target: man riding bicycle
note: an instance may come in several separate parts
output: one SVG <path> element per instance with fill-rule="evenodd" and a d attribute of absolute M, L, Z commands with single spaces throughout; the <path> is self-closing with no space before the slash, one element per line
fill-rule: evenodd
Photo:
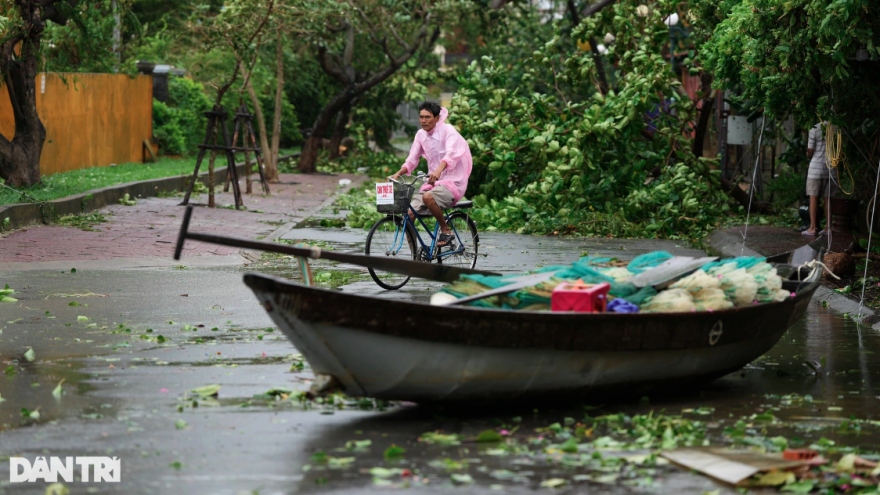
<path fill-rule="evenodd" d="M 472 168 L 472 157 L 468 144 L 453 126 L 445 123 L 449 111 L 435 102 L 425 101 L 419 105 L 419 117 L 421 129 L 417 133 L 408 156 L 401 169 L 389 178 L 396 181 L 405 172 L 408 176 L 418 166 L 420 157 L 425 157 L 428 164 L 428 180 L 413 197 L 411 207 L 420 215 L 433 215 L 441 227 L 437 245 L 444 246 L 453 243 L 454 236 L 443 215 L 443 210 L 454 206 L 465 193 Z M 409 211 L 411 219 L 414 214 Z"/>

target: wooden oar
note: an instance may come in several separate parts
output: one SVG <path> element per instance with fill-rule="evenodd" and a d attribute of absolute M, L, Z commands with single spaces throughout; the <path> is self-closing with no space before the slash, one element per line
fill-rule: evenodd
<path fill-rule="evenodd" d="M 323 250 L 317 247 L 304 248 L 272 243 L 248 240 L 195 232 L 187 232 L 192 213 L 192 206 L 187 206 L 182 223 L 174 254 L 174 259 L 179 260 L 186 240 L 188 239 L 229 246 L 273 252 L 314 259 L 323 259 L 346 263 L 394 273 L 443 282 L 454 282 L 462 275 L 501 275 L 497 273 L 456 267 L 432 263 L 419 262 L 388 257 L 369 256 Z"/>

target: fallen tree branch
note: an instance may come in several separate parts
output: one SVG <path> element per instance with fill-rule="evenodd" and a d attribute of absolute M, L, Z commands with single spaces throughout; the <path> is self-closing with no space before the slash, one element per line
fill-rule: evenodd
<path fill-rule="evenodd" d="M 741 205 L 745 208 L 749 209 L 750 207 L 752 212 L 765 213 L 772 213 L 772 209 L 769 203 L 752 198 L 749 197 L 749 193 L 740 188 L 739 185 L 721 177 L 720 183 L 721 188 Z"/>

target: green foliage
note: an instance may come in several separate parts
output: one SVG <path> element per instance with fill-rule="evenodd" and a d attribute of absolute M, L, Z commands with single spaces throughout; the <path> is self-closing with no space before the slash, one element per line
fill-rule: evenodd
<path fill-rule="evenodd" d="M 153 126 L 154 135 L 159 142 L 161 154 L 189 154 L 195 152 L 199 143 L 204 139 L 207 120 L 203 114 L 211 108 L 211 103 L 205 93 L 202 85 L 188 78 L 178 77 L 171 77 L 169 81 L 169 100 L 168 104 L 154 99 Z"/>
<path fill-rule="evenodd" d="M 379 149 L 392 150 L 392 145 L 390 139 L 394 131 L 405 125 L 396 109 L 398 103 L 419 103 L 425 100 L 428 90 L 427 85 L 438 80 L 436 70 L 420 67 L 416 60 L 411 59 L 402 70 L 364 95 L 363 100 L 354 111 L 348 131 L 360 151 L 367 151 L 369 142 L 373 142 Z M 413 136 L 417 128 L 406 129 Z"/>
<path fill-rule="evenodd" d="M 47 23 L 41 48 L 45 70 L 59 72 L 110 72 L 118 68 L 125 55 L 125 47 L 120 43 L 114 52 L 113 33 L 118 19 L 121 32 L 134 33 L 139 32 L 142 26 L 131 10 L 133 0 L 117 0 L 115 13 L 112 0 L 101 0 L 85 2 L 81 0 L 77 2 L 68 2 L 70 19 L 65 25 Z"/>
<path fill-rule="evenodd" d="M 352 189 L 345 195 L 340 196 L 334 204 L 334 208 L 338 210 L 342 209 L 349 210 L 345 223 L 351 227 L 367 229 L 384 215 L 376 212 L 374 182 L 383 180 L 398 170 L 403 160 L 392 153 L 383 152 L 358 151 L 334 162 L 323 160 L 319 161 L 318 170 L 323 172 L 340 173 L 348 173 L 359 172 L 368 174 L 371 178 L 363 188 Z"/>
<path fill-rule="evenodd" d="M 369 180 L 363 188 L 352 188 L 346 194 L 338 196 L 333 205 L 334 210 L 349 210 L 345 223 L 351 227 L 368 229 L 378 220 L 385 215 L 376 211 L 374 182 Z"/>
<path fill-rule="evenodd" d="M 487 57 L 471 65 L 459 79 L 460 86 L 450 110 L 450 120 L 468 140 L 475 160 L 468 193 L 478 204 L 473 216 L 488 229 L 512 230 L 525 233 L 570 233 L 632 237 L 698 238 L 711 230 L 728 210 L 726 197 L 717 187 L 718 175 L 714 160 L 694 157 L 686 132 L 696 113 L 691 100 L 681 96 L 680 84 L 660 52 L 669 33 L 660 13 L 673 10 L 674 2 L 660 2 L 648 17 L 637 17 L 635 0 L 622 1 L 583 22 L 569 39 L 560 32 L 521 63 L 522 77 L 512 80 L 509 67 Z M 596 66 L 589 52 L 578 51 L 573 40 L 604 37 L 607 32 L 617 36 L 604 58 L 606 66 L 614 66 L 615 85 L 605 96 L 595 90 Z M 646 114 L 664 106 L 663 101 L 676 111 L 663 111 L 652 121 L 656 129 L 651 140 L 644 137 Z"/>
<path fill-rule="evenodd" d="M 779 119 L 792 114 L 801 128 L 807 129 L 820 120 L 827 120 L 846 129 L 844 140 L 845 163 L 851 169 L 857 184 L 868 185 L 866 193 L 873 191 L 873 168 L 878 160 L 875 151 L 878 138 L 880 102 L 880 63 L 880 6 L 867 0 L 844 1 L 810 0 L 728 0 L 720 4 L 714 0 L 698 0 L 692 3 L 714 29 L 701 48 L 701 59 L 706 69 L 714 73 L 716 87 L 736 90 L 736 100 L 754 111 L 764 110 L 769 116 Z M 860 47 L 869 60 L 857 61 L 857 55 Z"/>
<path fill-rule="evenodd" d="M 66 215 L 59 218 L 57 222 L 61 225 L 78 228 L 85 231 L 97 231 L 93 228 L 95 224 L 102 223 L 107 221 L 106 216 L 100 213 L 94 212 L 80 215 Z"/>
<path fill-rule="evenodd" d="M 215 14 L 221 10 L 223 4 L 223 0 L 134 0 L 132 4 L 132 11 L 143 25 L 168 26 L 176 30 L 182 29 L 192 13 L 197 11 Z"/>
<path fill-rule="evenodd" d="M 773 205 L 775 210 L 788 209 L 797 206 L 805 194 L 806 179 L 804 174 L 798 174 L 787 168 L 784 168 L 777 177 L 768 184 L 766 189 L 772 196 Z"/>
<path fill-rule="evenodd" d="M 121 164 L 114 167 L 94 167 L 44 176 L 40 184 L 30 187 L 18 189 L 0 186 L 0 205 L 19 203 L 33 203 L 53 200 L 109 186 L 150 179 L 191 174 L 194 167 L 194 159 L 185 160 L 163 159 L 155 163 L 131 163 Z"/>
<path fill-rule="evenodd" d="M 816 115 L 845 118 L 849 113 L 866 114 L 868 109 L 860 111 L 855 107 L 832 109 L 835 104 L 848 103 L 877 108 L 877 101 L 863 99 L 878 83 L 857 75 L 867 75 L 860 66 L 852 61 L 859 46 L 864 44 L 870 56 L 880 57 L 880 47 L 876 46 L 874 27 L 880 23 L 880 9 L 866 1 L 838 2 L 829 3 L 822 0 L 744 0 L 730 7 L 727 16 L 718 25 L 713 35 L 702 48 L 703 58 L 707 68 L 714 70 L 719 83 L 729 87 L 740 87 L 742 100 L 753 100 L 756 106 L 764 106 L 772 116 L 785 116 L 792 112 L 803 126 L 810 126 L 818 120 Z M 832 88 L 837 90 L 836 96 L 829 95 Z"/>
<path fill-rule="evenodd" d="M 302 144 L 304 140 L 300 130 L 301 126 L 294 107 L 285 94 L 282 94 L 281 119 L 281 126 L 280 147 L 287 147 L 296 146 Z M 262 109 L 267 122 L 266 121 L 267 128 L 271 128 L 274 117 L 275 101 L 275 95 L 262 94 L 258 98 Z M 255 124 L 255 130 L 259 137 L 259 130 Z"/>
<path fill-rule="evenodd" d="M 355 151 L 336 161 L 329 161 L 322 157 L 318 164 L 318 170 L 322 172 L 331 173 L 349 173 L 360 172 L 365 173 L 373 177 L 387 177 L 399 170 L 404 160 L 400 157 L 393 153 L 389 152 Z"/>
<path fill-rule="evenodd" d="M 331 97 L 336 88 L 336 82 L 321 69 L 318 61 L 309 56 L 297 55 L 291 62 L 285 65 L 285 94 L 295 109 L 298 121 L 305 127 L 311 127 L 315 121 L 319 112 Z"/>
<path fill-rule="evenodd" d="M 608 431 L 612 436 L 628 438 L 639 448 L 652 449 L 660 448 L 665 449 L 671 449 L 687 446 L 704 446 L 709 444 L 706 426 L 704 422 L 678 416 L 652 412 L 644 415 L 637 415 L 630 417 L 623 414 L 613 414 L 599 417 L 594 420 L 594 428 Z"/>

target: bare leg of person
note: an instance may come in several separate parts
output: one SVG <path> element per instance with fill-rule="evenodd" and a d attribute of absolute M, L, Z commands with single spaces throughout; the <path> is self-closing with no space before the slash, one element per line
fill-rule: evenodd
<path fill-rule="evenodd" d="M 810 216 L 810 227 L 803 232 L 808 235 L 815 235 L 817 231 L 817 219 L 818 197 L 811 195 L 810 198 L 809 208 Z"/>
<path fill-rule="evenodd" d="M 423 193 L 423 201 L 425 205 L 436 219 L 440 226 L 440 232 L 444 234 L 450 234 L 451 230 L 446 222 L 443 212 L 434 199 L 430 191 Z"/>

